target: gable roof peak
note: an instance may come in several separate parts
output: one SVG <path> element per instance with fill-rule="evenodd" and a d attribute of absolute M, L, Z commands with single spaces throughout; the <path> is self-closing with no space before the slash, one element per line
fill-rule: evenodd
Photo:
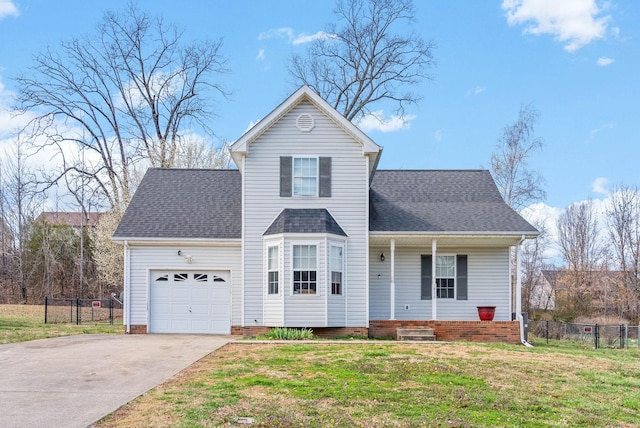
<path fill-rule="evenodd" d="M 348 120 L 317 93 L 312 88 L 307 85 L 302 85 L 278 106 L 248 130 L 237 140 L 231 145 L 230 149 L 231 155 L 238 168 L 242 170 L 242 158 L 246 155 L 248 146 L 286 114 L 303 101 L 308 101 L 329 117 L 345 131 L 363 146 L 363 153 L 366 155 L 373 155 L 377 158 L 383 149 L 372 140 L 354 124 Z M 373 165 L 378 162 L 372 162 Z"/>

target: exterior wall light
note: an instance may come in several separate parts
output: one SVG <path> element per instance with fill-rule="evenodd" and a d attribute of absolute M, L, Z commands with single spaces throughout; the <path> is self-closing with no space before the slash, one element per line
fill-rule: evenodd
<path fill-rule="evenodd" d="M 385 261 L 385 257 L 384 253 L 381 253 L 379 257 L 379 259 L 382 263 L 383 262 Z"/>

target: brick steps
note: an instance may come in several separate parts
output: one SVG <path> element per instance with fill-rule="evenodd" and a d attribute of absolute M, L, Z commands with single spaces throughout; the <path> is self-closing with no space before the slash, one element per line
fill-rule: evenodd
<path fill-rule="evenodd" d="M 401 341 L 405 341 L 409 340 L 414 341 L 436 341 L 436 337 L 432 328 L 428 327 L 414 327 L 410 328 L 396 328 L 396 334 L 397 340 Z"/>

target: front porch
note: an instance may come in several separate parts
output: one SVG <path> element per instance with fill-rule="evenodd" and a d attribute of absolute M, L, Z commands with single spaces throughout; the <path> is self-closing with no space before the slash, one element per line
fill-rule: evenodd
<path fill-rule="evenodd" d="M 431 320 L 372 320 L 369 324 L 368 336 L 372 338 L 397 340 L 397 328 L 404 328 L 428 327 L 433 329 L 438 341 L 456 341 L 489 342 L 520 344 L 520 323 L 516 321 L 453 321 Z"/>

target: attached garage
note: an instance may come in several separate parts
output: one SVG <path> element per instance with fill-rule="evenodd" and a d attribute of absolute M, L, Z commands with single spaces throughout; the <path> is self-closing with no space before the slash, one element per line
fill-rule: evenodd
<path fill-rule="evenodd" d="M 154 333 L 224 334 L 230 334 L 231 328 L 231 276 L 229 271 L 152 271 L 150 277 L 150 309 L 149 332 Z"/>

